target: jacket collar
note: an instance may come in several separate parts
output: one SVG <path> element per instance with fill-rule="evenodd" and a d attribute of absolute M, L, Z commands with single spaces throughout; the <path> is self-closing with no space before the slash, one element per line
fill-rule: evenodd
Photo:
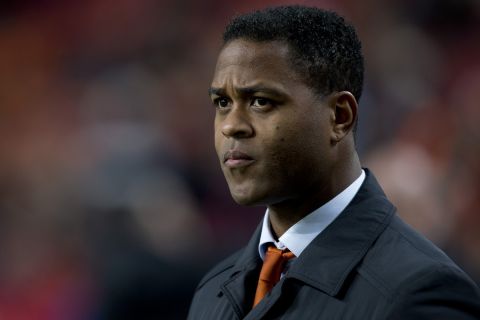
<path fill-rule="evenodd" d="M 395 211 L 394 206 L 389 202 L 372 173 L 365 168 L 366 178 L 359 191 L 344 211 L 321 233 L 312 242 L 292 264 L 283 280 L 296 279 L 308 284 L 332 296 L 338 294 L 350 273 L 358 265 L 374 242 L 387 226 Z M 231 269 L 229 279 L 220 287 L 230 301 L 238 317 L 241 318 L 250 311 L 258 275 L 262 262 L 258 252 L 258 244 L 262 227 L 260 223 L 249 242 Z M 262 314 L 274 303 L 273 299 L 267 306 L 263 306 L 259 309 L 255 308 L 253 315 Z"/>
<path fill-rule="evenodd" d="M 261 231 L 262 224 L 259 224 L 256 229 L 253 235 L 249 241 L 243 252 L 239 257 L 232 269 L 232 275 L 238 272 L 244 271 L 244 270 L 249 268 L 249 266 L 255 266 L 263 263 L 258 253 L 258 244 L 260 239 Z"/>
<path fill-rule="evenodd" d="M 231 269 L 229 277 L 221 286 L 221 290 L 230 302 L 238 318 L 243 318 L 252 308 L 255 291 L 258 280 L 258 276 L 262 265 L 262 261 L 258 253 L 258 246 L 261 230 L 261 225 L 259 225 L 253 235 L 249 242 Z"/>
<path fill-rule="evenodd" d="M 351 271 L 358 265 L 374 242 L 387 226 L 395 211 L 395 207 L 388 201 L 377 181 L 371 172 L 366 169 L 366 178 L 361 188 L 352 201 L 333 223 L 328 226 L 322 233 L 318 235 L 299 257 L 295 260 L 285 278 L 294 278 L 313 286 L 329 295 L 334 296 L 339 292 Z"/>

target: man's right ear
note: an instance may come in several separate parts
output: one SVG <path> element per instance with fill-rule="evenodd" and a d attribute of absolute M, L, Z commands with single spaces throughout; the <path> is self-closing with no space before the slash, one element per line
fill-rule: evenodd
<path fill-rule="evenodd" d="M 331 143 L 335 144 L 341 141 L 354 127 L 357 120 L 358 103 L 352 93 L 348 91 L 341 91 L 339 92 L 333 93 L 331 97 L 333 125 L 331 133 Z"/>

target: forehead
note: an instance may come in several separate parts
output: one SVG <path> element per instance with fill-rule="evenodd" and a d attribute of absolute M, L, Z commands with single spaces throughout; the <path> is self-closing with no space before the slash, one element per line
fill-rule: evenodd
<path fill-rule="evenodd" d="M 214 76 L 211 86 L 223 86 L 227 81 L 239 82 L 235 85 L 247 85 L 243 82 L 260 81 L 273 81 L 281 83 L 284 82 L 298 81 L 299 78 L 293 69 L 290 62 L 290 50 L 287 44 L 282 41 L 259 42 L 242 39 L 236 39 L 226 44 L 220 53 L 218 58 Z"/>

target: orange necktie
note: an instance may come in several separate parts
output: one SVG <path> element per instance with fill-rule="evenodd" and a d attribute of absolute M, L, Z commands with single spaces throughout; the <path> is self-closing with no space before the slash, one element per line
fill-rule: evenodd
<path fill-rule="evenodd" d="M 285 263 L 290 259 L 294 257 L 294 254 L 287 250 L 282 250 L 278 249 L 272 246 L 269 246 L 266 253 L 262 268 L 260 274 L 253 306 L 254 308 L 275 285 L 280 279 L 281 274 L 285 266 Z"/>

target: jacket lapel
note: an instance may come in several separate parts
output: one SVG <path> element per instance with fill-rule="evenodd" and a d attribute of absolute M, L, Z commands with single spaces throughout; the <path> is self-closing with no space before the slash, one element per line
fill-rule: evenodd
<path fill-rule="evenodd" d="M 266 297 L 259 302 L 255 307 L 256 308 L 251 309 L 244 319 L 244 320 L 248 320 L 263 319 L 264 317 L 270 310 L 281 298 L 284 291 L 286 282 L 285 283 L 286 277 L 283 277 L 275 286 L 271 291 L 272 292 L 267 293 Z"/>
<path fill-rule="evenodd" d="M 370 172 L 366 170 L 367 176 L 364 183 L 352 201 L 333 223 L 329 226 L 318 236 L 311 243 L 292 265 L 285 278 L 295 278 L 316 288 L 331 296 L 337 295 L 341 289 L 352 270 L 359 264 L 374 242 L 387 226 L 393 216 L 396 209 L 386 198 L 377 181 Z"/>
<path fill-rule="evenodd" d="M 222 286 L 222 290 L 232 305 L 239 318 L 247 320 L 260 319 L 265 316 L 280 299 L 288 286 L 289 279 L 296 279 L 320 290 L 331 296 L 338 295 L 349 275 L 360 262 L 374 242 L 386 227 L 394 214 L 395 208 L 386 198 L 377 181 L 369 171 L 365 169 L 367 175 L 365 181 L 357 194 L 352 201 L 333 223 L 329 226 L 318 236 L 312 242 L 292 264 L 288 272 L 266 297 L 253 310 L 251 307 L 259 272 L 262 262 L 258 254 L 258 245 L 261 229 L 261 223 L 233 268 L 229 279 Z"/>
<path fill-rule="evenodd" d="M 242 318 L 249 312 L 252 307 L 259 273 L 262 265 L 262 261 L 258 253 L 258 244 L 262 227 L 261 223 L 257 228 L 254 234 L 241 255 L 236 262 L 234 267 L 233 267 L 228 280 L 222 284 L 221 289 L 229 301 L 238 317 Z"/>
<path fill-rule="evenodd" d="M 366 170 L 367 178 L 355 197 L 339 217 L 308 245 L 304 251 L 292 264 L 285 276 L 273 289 L 269 295 L 263 300 L 246 316 L 245 320 L 261 319 L 278 303 L 282 303 L 281 298 L 288 294 L 289 283 L 293 278 L 307 284 L 333 297 L 340 293 L 350 274 L 361 261 L 377 238 L 384 230 L 393 216 L 396 209 L 387 199 L 376 180 L 370 172 Z"/>

